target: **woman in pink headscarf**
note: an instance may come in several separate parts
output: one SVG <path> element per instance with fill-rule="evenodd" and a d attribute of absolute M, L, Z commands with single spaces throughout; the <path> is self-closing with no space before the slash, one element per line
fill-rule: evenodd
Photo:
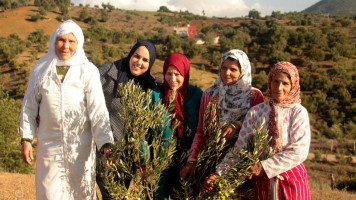
<path fill-rule="evenodd" d="M 303 163 L 307 157 L 309 149 L 311 136 L 310 131 L 309 119 L 307 110 L 301 104 L 300 93 L 299 76 L 297 68 L 292 64 L 288 62 L 279 62 L 271 68 L 268 79 L 268 93 L 269 100 L 250 109 L 246 116 L 238 138 L 232 151 L 226 155 L 222 162 L 217 167 L 217 171 L 206 178 L 203 188 L 206 191 L 212 188 L 211 183 L 219 176 L 223 174 L 233 166 L 239 162 L 239 158 L 234 156 L 241 149 L 246 147 L 248 139 L 253 135 L 253 131 L 264 117 L 267 123 L 263 125 L 269 130 L 269 134 L 272 138 L 270 145 L 273 149 L 274 155 L 267 159 L 259 162 L 251 167 L 251 175 L 247 178 L 255 180 L 254 189 L 255 194 L 254 199 L 310 199 L 310 191 L 307 178 L 307 173 Z"/>

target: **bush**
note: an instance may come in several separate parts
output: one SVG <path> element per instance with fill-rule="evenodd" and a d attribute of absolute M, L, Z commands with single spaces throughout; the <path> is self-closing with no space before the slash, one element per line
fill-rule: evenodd
<path fill-rule="evenodd" d="M 60 22 L 62 21 L 62 16 L 57 16 L 55 19 Z"/>
<path fill-rule="evenodd" d="M 310 54 L 309 55 L 311 59 L 318 61 L 324 61 L 325 59 L 325 52 L 322 50 L 317 48 L 313 48 L 310 50 Z"/>
<path fill-rule="evenodd" d="M 34 22 L 38 21 L 39 18 L 40 20 L 41 16 L 38 12 L 37 14 L 31 15 L 29 20 Z"/>
<path fill-rule="evenodd" d="M 255 87 L 261 90 L 262 91 L 267 91 L 267 85 L 268 77 L 265 71 L 261 71 L 258 76 L 254 77 L 253 76 L 252 85 Z"/>
<path fill-rule="evenodd" d="M 333 124 L 330 128 L 325 131 L 325 136 L 329 138 L 330 139 L 334 139 L 341 138 L 343 136 L 343 132 L 339 125 L 337 124 Z"/>
<path fill-rule="evenodd" d="M 319 150 L 315 150 L 317 151 L 314 151 L 314 156 L 313 160 L 317 162 L 320 162 L 321 160 L 321 155 L 322 155 L 320 151 Z"/>
<path fill-rule="evenodd" d="M 33 172 L 32 166 L 26 166 L 22 159 L 20 140 L 18 132 L 18 127 L 19 121 L 18 117 L 20 113 L 21 102 L 13 100 L 7 96 L 7 97 L 0 99 L 0 117 L 2 122 L 0 125 L 0 170 L 2 171 L 22 173 L 29 173 Z M 4 88 L 0 87 L 0 92 L 1 90 L 3 94 L 3 89 Z M 6 96 L 5 94 L 1 96 Z"/>
<path fill-rule="evenodd" d="M 9 63 L 10 68 L 13 70 L 18 70 L 20 66 L 20 65 L 17 60 L 12 59 Z"/>

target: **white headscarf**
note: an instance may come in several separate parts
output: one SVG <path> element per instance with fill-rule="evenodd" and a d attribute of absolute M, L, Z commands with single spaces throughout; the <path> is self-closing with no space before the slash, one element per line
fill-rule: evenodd
<path fill-rule="evenodd" d="M 25 96 L 30 94 L 34 89 L 38 88 L 37 86 L 42 84 L 46 77 L 50 76 L 52 72 L 56 71 L 56 66 L 69 66 L 78 65 L 89 62 L 86 56 L 83 48 L 84 40 L 84 36 L 82 30 L 76 23 L 71 20 L 67 20 L 59 25 L 50 38 L 50 42 L 47 54 L 41 57 L 36 63 L 31 72 L 29 83 Z M 56 40 L 58 36 L 64 35 L 69 33 L 73 33 L 77 40 L 78 45 L 75 54 L 69 59 L 64 61 L 59 59 L 59 58 L 56 54 L 55 48 L 56 44 Z"/>
<path fill-rule="evenodd" d="M 243 51 L 237 49 L 233 49 L 223 54 L 220 65 L 218 77 L 213 85 L 210 89 L 211 98 L 218 94 L 219 96 L 218 108 L 219 112 L 219 119 L 220 123 L 226 122 L 229 123 L 233 122 L 238 116 L 246 114 L 250 107 L 251 85 L 251 65 L 249 60 L 247 56 Z M 237 82 L 231 85 L 225 85 L 221 78 L 221 71 L 222 63 L 228 58 L 232 58 L 238 61 L 241 68 L 241 73 L 239 78 Z"/>

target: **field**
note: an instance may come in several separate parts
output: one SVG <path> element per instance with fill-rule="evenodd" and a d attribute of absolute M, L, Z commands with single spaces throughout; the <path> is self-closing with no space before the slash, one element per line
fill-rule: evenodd
<path fill-rule="evenodd" d="M 346 162 L 337 157 L 336 153 L 341 149 L 346 147 L 344 143 L 339 144 L 330 140 L 319 140 L 314 134 L 309 157 L 305 164 L 309 175 L 309 182 L 312 194 L 312 199 L 320 200 L 337 199 L 356 199 L 356 194 L 345 191 L 335 190 L 331 190 L 331 174 L 334 174 L 336 181 L 341 177 L 356 176 L 356 158 L 351 156 L 351 162 Z M 22 39 L 26 39 L 28 34 L 38 29 L 43 29 L 46 34 L 50 35 L 53 31 L 60 23 L 55 19 L 59 14 L 55 12 L 47 12 L 46 18 L 37 22 L 33 22 L 29 20 L 30 16 L 37 12 L 38 7 L 31 6 L 0 12 L 0 37 L 6 37 L 13 33 L 17 33 Z M 0 172 L 0 199 L 35 199 L 35 185 L 34 174 L 21 174 Z M 128 24 L 125 16 L 128 11 L 115 10 L 110 19 L 105 25 L 109 28 L 116 29 L 137 30 L 140 32 L 144 32 L 154 27 L 159 26 L 166 28 L 169 26 L 157 22 L 157 18 L 152 12 L 139 12 L 139 16 L 131 15 L 135 23 Z M 203 91 L 213 84 L 217 76 L 217 67 L 212 67 L 207 70 L 203 67 L 210 64 L 199 55 L 191 59 L 190 83 L 199 86 Z M 12 71 L 9 67 L 5 66 L 0 68 L 0 83 L 6 88 L 11 90 L 21 85 L 25 85 L 24 79 Z M 152 69 L 152 76 L 162 77 L 163 60 L 157 59 Z M 204 22 L 209 25 L 217 22 L 227 24 L 238 25 L 239 23 L 232 20 L 210 19 Z M 349 28 L 348 39 L 355 44 L 356 41 L 356 26 Z M 17 56 L 15 60 L 29 60 L 31 47 L 23 53 Z M 76 7 L 70 7 L 70 15 L 75 16 L 82 8 Z M 203 26 L 202 20 L 192 20 L 190 23 L 198 28 Z M 90 26 L 83 22 L 73 19 L 84 29 Z M 319 161 L 314 161 L 314 157 L 318 151 L 323 155 Z M 27 71 L 33 66 L 34 62 L 29 62 Z M 145 24 L 142 18 L 146 18 L 148 20 Z M 41 52 L 38 57 L 43 56 Z M 346 148 L 352 148 L 352 143 L 351 146 Z M 329 66 L 329 63 L 324 64 Z"/>

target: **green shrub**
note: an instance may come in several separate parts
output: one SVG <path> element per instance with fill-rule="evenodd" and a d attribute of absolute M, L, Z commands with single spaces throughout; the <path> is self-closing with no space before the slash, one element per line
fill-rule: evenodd
<path fill-rule="evenodd" d="M 0 127 L 0 170 L 2 171 L 22 173 L 29 173 L 33 172 L 32 166 L 25 165 L 22 159 L 20 140 L 20 137 L 18 131 L 19 117 L 21 105 L 21 102 L 12 99 L 5 95 L 1 95 L 5 97 L 0 99 L 0 116 L 1 120 Z M 0 87 L 0 91 L 4 91 L 2 87 Z"/>
<path fill-rule="evenodd" d="M 319 150 L 315 150 L 317 151 L 314 151 L 314 156 L 313 160 L 317 162 L 320 162 L 321 160 L 321 155 L 322 155 L 320 151 Z"/>
<path fill-rule="evenodd" d="M 41 16 L 38 12 L 37 14 L 31 15 L 29 20 L 34 22 L 38 21 L 41 17 Z"/>
<path fill-rule="evenodd" d="M 17 60 L 13 59 L 9 62 L 9 66 L 10 66 L 12 70 L 18 70 L 20 66 L 20 65 Z"/>
<path fill-rule="evenodd" d="M 338 183 L 336 187 L 341 190 L 344 189 L 348 190 L 346 191 L 351 191 L 356 192 L 356 176 L 352 176 L 354 177 L 349 177 L 342 180 Z"/>

